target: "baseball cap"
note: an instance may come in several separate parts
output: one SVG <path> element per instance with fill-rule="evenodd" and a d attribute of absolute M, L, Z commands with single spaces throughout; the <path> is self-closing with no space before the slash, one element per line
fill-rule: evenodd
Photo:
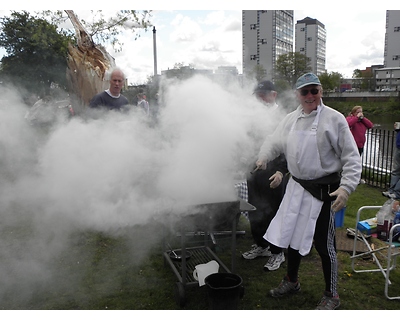
<path fill-rule="evenodd" d="M 258 83 L 254 90 L 254 93 L 263 92 L 276 91 L 274 84 L 270 81 L 269 80 L 265 80 Z"/>
<path fill-rule="evenodd" d="M 312 73 L 307 73 L 299 77 L 296 83 L 296 89 L 299 89 L 309 85 L 321 85 L 319 78 L 314 74 Z"/>

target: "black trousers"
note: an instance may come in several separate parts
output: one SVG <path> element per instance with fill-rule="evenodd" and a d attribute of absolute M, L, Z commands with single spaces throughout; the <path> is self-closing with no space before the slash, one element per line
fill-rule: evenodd
<path fill-rule="evenodd" d="M 248 216 L 249 218 L 252 236 L 256 245 L 266 248 L 269 244 L 264 238 L 265 233 L 272 220 L 275 216 L 283 197 L 285 187 L 287 180 L 285 175 L 280 186 L 272 190 L 269 185 L 271 181 L 268 179 L 277 171 L 268 169 L 266 170 L 259 170 L 247 179 L 248 195 L 248 202 L 256 207 L 256 211 L 250 211 Z M 278 248 L 277 252 L 271 252 L 274 253 L 278 253 L 282 250 Z"/>
<path fill-rule="evenodd" d="M 334 217 L 331 213 L 331 201 L 325 201 L 323 205 L 319 216 L 317 220 L 314 236 L 314 245 L 321 259 L 325 283 L 325 291 L 331 292 L 335 297 L 337 294 L 337 283 L 338 279 L 337 274 L 337 261 L 335 235 L 335 226 Z M 297 249 L 295 250 L 289 247 L 287 254 L 287 275 L 290 281 L 295 282 L 298 280 L 298 273 L 302 257 Z"/>

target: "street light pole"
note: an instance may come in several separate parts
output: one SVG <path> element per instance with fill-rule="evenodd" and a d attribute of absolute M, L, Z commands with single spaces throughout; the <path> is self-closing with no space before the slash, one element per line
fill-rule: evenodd
<path fill-rule="evenodd" d="M 157 58 L 156 41 L 156 30 L 154 25 L 153 28 L 153 47 L 154 63 L 154 76 L 157 76 Z"/>

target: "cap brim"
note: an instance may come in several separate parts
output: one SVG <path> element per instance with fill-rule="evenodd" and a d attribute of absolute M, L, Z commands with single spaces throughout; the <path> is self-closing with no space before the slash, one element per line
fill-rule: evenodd
<path fill-rule="evenodd" d="M 307 83 L 300 86 L 295 89 L 300 89 L 306 86 L 313 85 L 321 85 L 321 83 L 313 82 L 309 82 L 311 83 Z"/>

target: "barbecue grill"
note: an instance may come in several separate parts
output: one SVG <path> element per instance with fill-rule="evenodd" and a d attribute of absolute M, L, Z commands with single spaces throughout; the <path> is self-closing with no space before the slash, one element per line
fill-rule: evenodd
<path fill-rule="evenodd" d="M 235 255 L 236 247 L 236 237 L 238 233 L 245 233 L 237 230 L 237 225 L 241 212 L 255 210 L 254 206 L 242 200 L 235 201 L 219 202 L 196 205 L 188 208 L 188 214 L 183 216 L 171 214 L 170 221 L 172 230 L 180 237 L 180 248 L 173 249 L 166 240 L 163 255 L 165 263 L 169 265 L 178 280 L 175 284 L 174 290 L 176 302 L 180 307 L 184 307 L 186 300 L 186 289 L 190 286 L 199 286 L 198 281 L 192 276 L 196 265 L 206 263 L 212 260 L 217 261 L 220 267 L 219 272 L 232 273 L 236 271 Z M 226 266 L 217 255 L 215 251 L 216 235 L 231 235 L 231 270 Z M 202 245 L 190 246 L 191 241 L 187 241 L 188 237 L 198 235 L 203 236 L 203 241 Z"/>

